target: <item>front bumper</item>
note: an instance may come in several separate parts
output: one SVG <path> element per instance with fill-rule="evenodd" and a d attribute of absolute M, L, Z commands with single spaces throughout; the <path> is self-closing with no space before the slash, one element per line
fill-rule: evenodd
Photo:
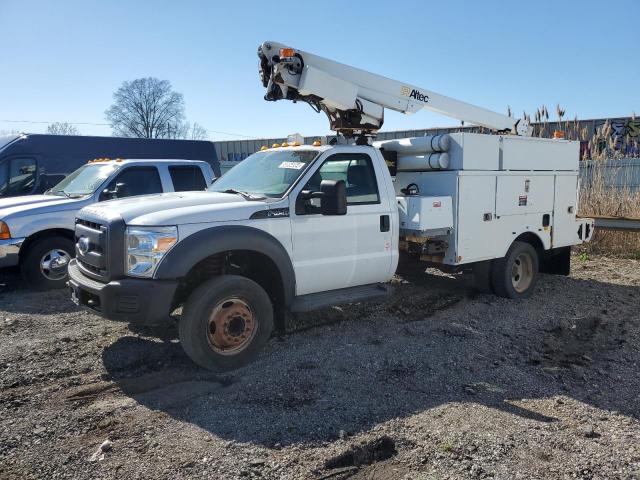
<path fill-rule="evenodd" d="M 7 267 L 15 266 L 19 264 L 19 252 L 25 238 L 12 238 L 10 239 L 0 240 L 0 268 Z"/>
<path fill-rule="evenodd" d="M 69 283 L 72 301 L 90 311 L 110 320 L 123 321 L 141 325 L 157 325 L 169 318 L 175 291 L 178 285 L 177 281 L 125 278 L 105 283 L 99 282 L 88 277 L 81 272 L 77 265 L 77 261 L 73 259 L 68 265 Z"/>

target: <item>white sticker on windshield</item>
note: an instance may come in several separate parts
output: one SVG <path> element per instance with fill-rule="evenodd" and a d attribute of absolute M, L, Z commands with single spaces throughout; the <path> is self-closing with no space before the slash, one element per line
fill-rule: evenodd
<path fill-rule="evenodd" d="M 283 161 L 279 166 L 279 168 L 286 169 L 293 169 L 298 170 L 302 169 L 305 165 L 305 163 L 303 162 L 299 162 Z"/>

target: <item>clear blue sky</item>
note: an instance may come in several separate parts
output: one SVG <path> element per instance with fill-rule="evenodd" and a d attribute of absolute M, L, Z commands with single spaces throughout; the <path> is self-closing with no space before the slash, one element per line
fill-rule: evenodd
<path fill-rule="evenodd" d="M 104 110 L 111 104 L 113 91 L 124 81 L 150 75 L 168 80 L 185 98 L 187 118 L 209 129 L 257 137 L 280 136 L 297 131 L 306 135 L 329 133 L 327 119 L 303 104 L 265 102 L 258 76 L 257 46 L 265 40 L 273 40 L 499 111 L 510 105 L 518 117 L 524 109 L 531 114 L 543 103 L 553 112 L 559 101 L 570 117 L 586 118 L 624 116 L 640 112 L 640 63 L 638 59 L 640 0 L 596 1 L 417 1 L 413 2 L 333 1 L 180 1 L 0 0 L 0 120 L 63 121 L 105 123 Z M 384 130 L 455 125 L 456 121 L 422 111 L 412 116 L 387 111 Z M 1 122 L 0 130 L 44 131 L 46 125 Z M 109 126 L 77 125 L 82 134 L 110 135 Z M 237 137 L 212 134 L 211 139 L 232 139 Z"/>

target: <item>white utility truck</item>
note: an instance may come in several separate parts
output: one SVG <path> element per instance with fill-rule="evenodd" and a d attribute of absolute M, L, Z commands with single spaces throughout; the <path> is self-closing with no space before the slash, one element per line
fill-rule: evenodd
<path fill-rule="evenodd" d="M 266 100 L 302 101 L 327 114 L 332 128 L 346 139 L 335 145 L 276 144 L 252 155 L 212 184 L 209 192 L 181 193 L 96 204 L 80 211 L 76 220 L 77 257 L 69 266 L 71 295 L 75 302 L 107 318 L 145 324 L 161 323 L 182 306 L 178 321 L 180 340 L 187 354 L 202 367 L 218 371 L 236 368 L 254 359 L 271 334 L 275 321 L 281 321 L 287 311 L 302 312 L 343 303 L 363 301 L 389 293 L 385 284 L 395 273 L 398 263 L 438 267 L 448 271 L 472 271 L 480 289 L 512 299 L 531 295 L 539 271 L 569 274 L 569 247 L 591 239 L 593 220 L 577 218 L 578 142 L 531 138 L 529 124 L 518 120 L 279 44 L 267 41 L 258 49 Z M 371 143 L 372 137 L 382 125 L 384 107 L 406 113 L 428 108 L 496 131 L 496 135 L 461 133 Z"/>

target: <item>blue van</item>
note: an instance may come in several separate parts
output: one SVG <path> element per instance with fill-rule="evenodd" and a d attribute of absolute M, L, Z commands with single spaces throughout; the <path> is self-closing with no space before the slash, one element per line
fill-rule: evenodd
<path fill-rule="evenodd" d="M 64 177 L 92 159 L 101 158 L 154 159 L 169 159 L 202 160 L 210 164 L 216 177 L 220 177 L 220 168 L 214 145 L 209 141 L 153 139 L 108 137 L 52 135 L 42 134 L 20 134 L 18 135 L 0 136 L 0 198 L 41 193 L 60 182 Z"/>

